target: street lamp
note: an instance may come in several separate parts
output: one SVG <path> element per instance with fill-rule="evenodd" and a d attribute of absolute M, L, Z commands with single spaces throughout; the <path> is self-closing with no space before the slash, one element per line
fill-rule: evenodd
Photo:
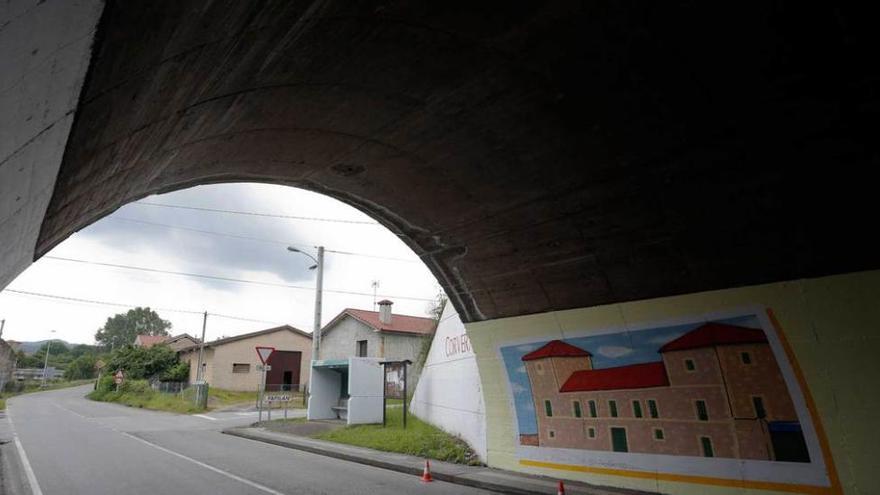
<path fill-rule="evenodd" d="M 45 357 L 43 372 L 41 387 L 42 388 L 46 386 L 46 382 L 48 369 L 48 361 L 51 348 L 52 339 L 50 338 L 47 344 L 47 349 Z M 56 331 L 51 329 L 50 333 L 54 334 Z"/>
<path fill-rule="evenodd" d="M 316 360 L 319 358 L 320 346 L 322 295 L 324 246 L 317 246 L 317 258 L 292 246 L 288 246 L 287 250 L 295 253 L 299 253 L 311 259 L 314 263 L 308 270 L 317 270 L 316 291 L 314 317 L 312 360 Z"/>

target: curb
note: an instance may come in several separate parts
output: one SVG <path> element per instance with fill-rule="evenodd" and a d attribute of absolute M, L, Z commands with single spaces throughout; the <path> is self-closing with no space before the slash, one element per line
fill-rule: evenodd
<path fill-rule="evenodd" d="M 423 475 L 423 468 L 418 466 L 412 467 L 337 451 L 327 448 L 295 442 L 291 442 L 247 432 L 246 428 L 237 427 L 221 430 L 223 434 L 233 436 L 324 456 L 412 475 L 419 476 Z M 516 495 L 545 495 L 552 492 L 538 491 L 499 484 L 434 470 L 432 474 L 433 479 L 454 484 L 489 490 L 495 492 Z M 571 488 L 576 490 L 591 489 L 607 493 L 632 494 L 644 495 L 649 493 L 613 487 L 591 487 L 575 482 L 571 482 Z M 546 478 L 541 481 L 556 483 L 556 480 Z"/>

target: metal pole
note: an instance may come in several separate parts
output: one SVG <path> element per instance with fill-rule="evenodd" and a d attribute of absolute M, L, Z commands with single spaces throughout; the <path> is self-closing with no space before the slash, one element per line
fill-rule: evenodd
<path fill-rule="evenodd" d="M 317 261 L 317 275 L 316 286 L 315 309 L 314 321 L 313 342 L 313 360 L 318 360 L 320 351 L 321 331 L 322 294 L 324 255 L 324 246 L 318 246 Z"/>
<path fill-rule="evenodd" d="M 407 420 L 407 363 L 405 360 L 403 363 L 403 416 L 403 426 L 406 430 Z"/>
<path fill-rule="evenodd" d="M 1 320 L 0 321 L 0 338 L 2 338 L 3 331 L 5 327 L 5 319 Z"/>
<path fill-rule="evenodd" d="M 258 392 L 258 400 L 259 402 L 258 407 L 259 413 L 258 422 L 262 422 L 263 402 L 264 389 L 265 389 L 266 374 L 265 365 L 263 365 L 259 391 Z"/>
<path fill-rule="evenodd" d="M 45 387 L 46 386 L 46 382 L 48 362 L 49 355 L 50 353 L 52 340 L 50 339 L 48 342 L 43 371 L 43 375 L 42 380 L 41 387 Z"/>
<path fill-rule="evenodd" d="M 205 341 L 206 327 L 206 322 L 208 314 L 205 310 L 203 317 L 203 326 L 200 345 L 199 347 L 198 362 L 197 372 L 196 377 L 196 381 L 199 382 L 203 379 L 202 373 L 203 357 L 203 353 Z"/>

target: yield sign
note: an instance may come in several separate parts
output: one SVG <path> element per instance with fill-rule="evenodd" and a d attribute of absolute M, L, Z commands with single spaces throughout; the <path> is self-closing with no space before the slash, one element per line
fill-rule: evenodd
<path fill-rule="evenodd" d="M 270 356 L 276 349 L 273 347 L 256 346 L 255 348 L 258 355 L 262 363 L 262 364 L 266 364 Z"/>

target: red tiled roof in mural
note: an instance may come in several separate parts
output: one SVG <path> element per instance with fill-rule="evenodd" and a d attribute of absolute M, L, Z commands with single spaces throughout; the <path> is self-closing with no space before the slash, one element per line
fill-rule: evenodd
<path fill-rule="evenodd" d="M 422 334 L 428 335 L 433 333 L 437 322 L 433 318 L 428 318 L 397 314 L 392 314 L 391 323 L 387 324 L 379 321 L 379 312 L 347 308 L 342 313 L 347 313 L 370 326 L 380 331 Z"/>
<path fill-rule="evenodd" d="M 710 322 L 703 325 L 662 346 L 658 352 L 692 349 L 724 345 L 754 343 L 767 343 L 767 338 L 762 330 L 714 322 Z"/>
<path fill-rule="evenodd" d="M 576 392 L 643 388 L 668 386 L 669 382 L 663 362 L 651 362 L 611 368 L 575 371 L 561 387 L 560 392 Z"/>
<path fill-rule="evenodd" d="M 555 357 L 589 357 L 592 355 L 587 351 L 559 340 L 553 340 L 538 349 L 527 354 L 522 357 L 522 361 L 526 361 L 544 358 Z"/>

